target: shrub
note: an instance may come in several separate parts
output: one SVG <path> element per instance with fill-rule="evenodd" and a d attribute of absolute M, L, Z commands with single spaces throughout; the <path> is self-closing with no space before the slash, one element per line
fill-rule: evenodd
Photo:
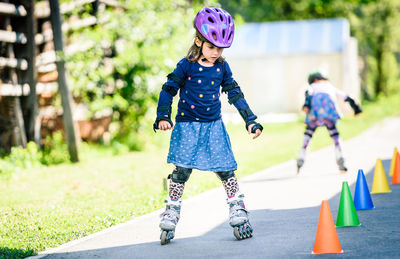
<path fill-rule="evenodd" d="M 56 131 L 58 132 L 54 132 L 51 136 L 47 136 L 43 148 L 42 147 L 40 162 L 45 165 L 59 164 L 69 162 L 69 156 L 67 144 L 65 142 L 61 131 Z"/>

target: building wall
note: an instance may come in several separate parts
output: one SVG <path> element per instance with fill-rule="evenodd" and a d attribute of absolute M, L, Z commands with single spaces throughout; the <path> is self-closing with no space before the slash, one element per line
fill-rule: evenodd
<path fill-rule="evenodd" d="M 343 90 L 345 91 L 355 99 L 360 100 L 361 89 L 360 85 L 358 55 L 358 41 L 354 38 L 350 38 L 347 42 L 343 51 L 342 60 L 342 68 L 343 74 L 342 72 Z"/>
<path fill-rule="evenodd" d="M 346 46 L 343 52 L 327 54 L 312 54 L 298 55 L 276 56 L 266 56 L 247 58 L 227 58 L 235 79 L 241 87 L 250 106 L 254 113 L 258 114 L 296 112 L 300 111 L 304 101 L 304 92 L 307 86 L 307 76 L 311 71 L 321 68 L 328 72 L 329 78 L 333 85 L 349 94 L 359 100 L 360 91 L 357 62 L 357 42 L 353 38 Z M 221 108 L 226 112 L 235 112 L 235 107 L 230 105 L 224 100 Z M 350 111 L 346 105 L 340 104 L 346 114 Z"/>

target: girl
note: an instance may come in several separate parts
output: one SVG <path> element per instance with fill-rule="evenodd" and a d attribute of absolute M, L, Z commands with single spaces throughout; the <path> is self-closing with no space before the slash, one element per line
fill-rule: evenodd
<path fill-rule="evenodd" d="M 306 99 L 303 108 L 307 115 L 305 120 L 306 126 L 306 130 L 304 134 L 303 144 L 298 156 L 297 163 L 298 173 L 304 162 L 307 147 L 317 127 L 322 126 L 326 126 L 327 129 L 335 144 L 335 149 L 336 161 L 340 171 L 345 172 L 347 171 L 344 161 L 340 144 L 339 134 L 336 127 L 336 123 L 341 116 L 337 103 L 337 97 L 349 103 L 353 109 L 355 114 L 356 115 L 362 112 L 360 106 L 356 104 L 354 100 L 346 94 L 336 88 L 330 83 L 325 75 L 319 71 L 313 73 L 309 74 L 308 79 L 312 93 L 310 96 L 307 90 L 306 93 Z"/>
<path fill-rule="evenodd" d="M 227 202 L 230 208 L 229 224 L 234 228 L 234 234 L 238 240 L 252 236 L 252 228 L 248 219 L 248 213 L 243 202 L 244 195 L 240 193 L 237 180 L 234 172 L 237 166 L 231 147 L 229 136 L 221 119 L 221 111 L 220 92 L 227 93 L 229 102 L 235 106 L 246 123 L 246 130 L 256 138 L 261 134 L 263 127 L 255 121 L 257 117 L 250 109 L 239 86 L 233 78 L 229 65 L 222 56 L 223 49 L 231 46 L 234 36 L 234 23 L 230 14 L 221 8 L 204 8 L 195 16 L 194 25 L 196 32 L 196 37 L 186 57 L 179 61 L 174 71 L 167 76 L 168 80 L 163 86 L 159 97 L 156 120 L 153 129 L 172 130 L 170 145 L 167 162 L 175 165 L 173 172 L 168 176 L 170 180 L 169 189 L 169 195 L 166 201 L 166 209 L 162 216 L 160 225 L 161 231 L 161 244 L 167 244 L 174 236 L 174 231 L 180 216 L 181 200 L 185 184 L 193 169 L 215 172 L 222 182 L 228 197 Z M 171 119 L 171 108 L 173 97 L 179 92 L 178 110 L 175 127 Z"/>

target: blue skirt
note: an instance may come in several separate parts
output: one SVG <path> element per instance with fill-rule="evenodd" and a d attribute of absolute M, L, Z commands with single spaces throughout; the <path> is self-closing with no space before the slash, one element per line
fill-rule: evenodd
<path fill-rule="evenodd" d="M 210 122 L 177 122 L 172 132 L 167 162 L 172 163 L 178 166 L 206 171 L 215 171 L 213 172 L 236 170 L 237 166 L 231 147 L 230 139 L 222 120 L 218 120 Z"/>

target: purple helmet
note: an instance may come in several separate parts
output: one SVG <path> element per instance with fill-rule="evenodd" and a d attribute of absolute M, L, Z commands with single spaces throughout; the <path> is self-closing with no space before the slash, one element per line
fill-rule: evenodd
<path fill-rule="evenodd" d="M 233 41 L 234 35 L 234 22 L 230 14 L 224 10 L 220 8 L 209 8 L 205 7 L 197 13 L 194 23 L 195 27 L 202 36 L 214 45 L 221 48 L 225 48 L 230 47 Z"/>

